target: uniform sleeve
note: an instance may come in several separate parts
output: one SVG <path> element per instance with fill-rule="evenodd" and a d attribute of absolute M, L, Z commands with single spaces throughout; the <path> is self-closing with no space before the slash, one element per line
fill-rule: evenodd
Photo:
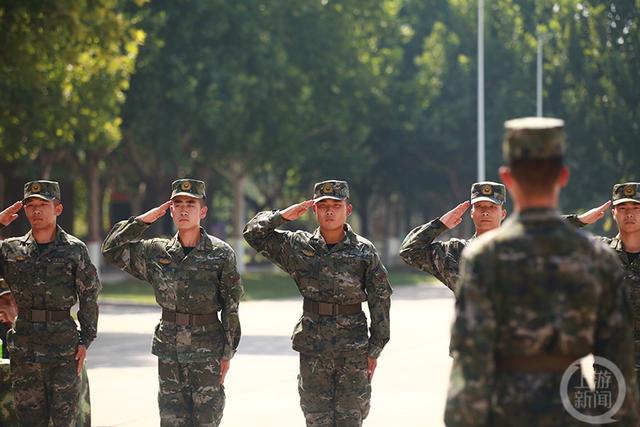
<path fill-rule="evenodd" d="M 452 329 L 451 346 L 454 360 L 450 378 L 445 415 L 446 426 L 489 426 L 488 416 L 490 407 L 490 395 L 495 367 L 494 353 L 496 332 L 496 324 L 495 313 L 490 294 L 489 285 L 491 281 L 490 273 L 487 267 L 492 261 L 484 261 L 479 257 L 467 254 L 462 257 L 462 275 L 458 287 L 455 310 L 456 316 Z M 482 259 L 491 258 L 483 252 Z"/>
<path fill-rule="evenodd" d="M 640 418 L 638 405 L 639 399 L 638 395 L 637 380 L 634 367 L 634 343 L 632 310 L 628 295 L 629 290 L 624 288 L 623 275 L 623 269 L 615 255 L 611 253 L 611 257 L 607 258 L 608 262 L 606 274 L 602 278 L 602 287 L 605 291 L 601 295 L 598 311 L 598 322 L 595 337 L 595 348 L 594 355 L 603 357 L 613 362 L 622 372 L 626 385 L 626 396 L 622 407 L 614 417 L 623 425 L 640 425 Z"/>
<path fill-rule="evenodd" d="M 367 270 L 365 280 L 365 287 L 367 294 L 367 301 L 371 318 L 370 333 L 368 355 L 375 358 L 379 357 L 384 347 L 390 338 L 390 298 L 392 293 L 392 289 L 389 280 L 387 270 L 381 262 L 377 253 L 374 253 L 372 260 Z"/>
<path fill-rule="evenodd" d="M 579 220 L 577 214 L 571 214 L 569 215 L 562 215 L 562 218 L 570 224 L 577 228 L 582 228 L 588 225 L 584 223 Z"/>
<path fill-rule="evenodd" d="M 236 257 L 232 249 L 229 249 L 229 255 L 222 270 L 220 280 L 220 293 L 223 300 L 221 315 L 222 324 L 225 335 L 225 341 L 223 353 L 223 358 L 227 359 L 231 359 L 234 355 L 239 344 L 241 335 L 241 330 L 238 311 L 240 299 L 243 294 L 243 289 L 240 276 L 237 270 Z"/>
<path fill-rule="evenodd" d="M 79 304 L 78 316 L 78 320 L 80 324 L 80 342 L 88 347 L 96 337 L 97 333 L 97 326 L 99 311 L 97 300 L 101 288 L 101 284 L 98 278 L 97 272 L 95 267 L 91 261 L 86 247 L 83 245 L 83 250 L 75 272 L 75 281 Z"/>
<path fill-rule="evenodd" d="M 290 237 L 292 233 L 288 231 L 276 230 L 276 227 L 286 222 L 279 211 L 264 211 L 259 213 L 246 224 L 243 233 L 244 238 L 255 250 L 285 271 L 289 273 L 288 265 L 290 249 Z"/>
<path fill-rule="evenodd" d="M 400 256 L 404 262 L 413 267 L 420 270 L 431 274 L 453 291 L 458 278 L 457 271 L 453 272 L 447 271 L 447 265 L 446 261 L 458 260 L 460 256 L 460 251 L 456 242 L 448 241 L 449 242 L 433 241 L 448 228 L 438 218 L 427 223 L 412 230 L 406 237 L 401 245 Z"/>
<path fill-rule="evenodd" d="M 147 280 L 146 264 L 144 256 L 145 244 L 140 239 L 143 233 L 150 225 L 132 218 L 128 220 L 120 222 L 114 225 L 102 245 L 102 254 L 108 262 L 141 280 Z"/>

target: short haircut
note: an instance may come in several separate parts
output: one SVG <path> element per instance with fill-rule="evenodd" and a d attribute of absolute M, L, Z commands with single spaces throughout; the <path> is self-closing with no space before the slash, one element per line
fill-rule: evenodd
<path fill-rule="evenodd" d="M 512 160 L 509 164 L 511 174 L 523 190 L 529 193 L 536 195 L 546 194 L 552 191 L 554 184 L 561 172 L 564 164 L 562 158 L 558 158 L 540 159 L 522 159 Z"/>

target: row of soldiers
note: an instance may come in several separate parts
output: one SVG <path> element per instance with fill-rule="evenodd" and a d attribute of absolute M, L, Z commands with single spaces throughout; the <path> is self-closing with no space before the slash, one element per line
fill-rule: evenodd
<path fill-rule="evenodd" d="M 293 348 L 300 352 L 299 401 L 308 425 L 361 425 L 369 410 L 372 377 L 376 367 L 376 361 L 389 338 L 390 286 L 387 273 L 372 243 L 354 233 L 346 223 L 351 211 L 348 185 L 343 181 L 325 181 L 315 185 L 313 199 L 280 211 L 259 213 L 246 227 L 244 237 L 257 250 L 291 274 L 304 297 L 303 314 L 293 332 Z M 199 223 L 207 214 L 205 183 L 199 180 L 180 179 L 173 182 L 170 200 L 146 213 L 115 224 L 103 244 L 102 252 L 107 261 L 151 285 L 163 313 L 153 336 L 152 353 L 158 357 L 159 403 L 161 426 L 219 426 L 225 403 L 224 380 L 240 340 L 239 303 L 243 292 L 233 250 L 228 244 L 206 233 Z M 23 200 L 0 212 L 0 224 L 7 226 L 23 210 L 32 228 L 25 236 L 0 240 L 0 274 L 15 300 L 18 316 L 7 336 L 10 357 L 12 383 L 18 419 L 23 426 L 72 426 L 76 424 L 79 377 L 88 347 L 96 336 L 98 315 L 97 297 L 101 286 L 84 244 L 60 228 L 56 222 L 63 209 L 58 182 L 41 180 L 25 183 Z M 297 219 L 312 206 L 321 227 L 313 233 L 275 230 L 280 224 Z M 141 238 L 146 229 L 169 211 L 178 232 L 171 238 Z M 371 318 L 370 332 L 361 304 L 367 301 Z M 79 330 L 69 311 L 77 301 Z"/>
<path fill-rule="evenodd" d="M 640 219 L 640 187 L 635 182 L 614 187 L 614 214 L 621 234 L 608 245 L 626 256 L 626 268 L 611 250 L 570 224 L 592 223 L 604 214 L 608 204 L 576 217 L 562 218 L 556 211 L 560 191 L 570 175 L 563 162 L 565 143 L 561 120 L 534 118 L 508 121 L 503 145 L 506 163 L 499 172 L 514 201 L 515 212 L 504 224 L 506 191 L 501 184 L 486 182 L 473 184 L 471 198 L 441 217 L 412 231 L 404 241 L 400 256 L 410 264 L 435 275 L 456 293 L 456 318 L 452 331 L 451 351 L 454 361 L 444 421 L 450 426 L 510 426 L 525 418 L 530 426 L 570 425 L 579 423 L 563 409 L 559 388 L 562 373 L 578 358 L 590 353 L 613 361 L 629 387 L 616 417 L 625 425 L 639 425 L 636 379 L 633 374 L 633 317 L 628 298 L 638 282 Z M 292 347 L 301 354 L 298 381 L 300 404 L 308 426 L 360 426 L 370 410 L 371 382 L 380 355 L 390 336 L 390 299 L 392 291 L 386 271 L 373 244 L 354 232 L 347 223 L 352 210 L 347 182 L 332 180 L 316 183 L 312 198 L 281 210 L 259 212 L 246 226 L 243 234 L 249 245 L 292 276 L 303 298 L 302 315 L 293 331 Z M 234 252 L 228 244 L 206 233 L 199 223 L 208 214 L 204 182 L 182 178 L 173 183 L 170 199 L 155 209 L 116 224 L 103 243 L 102 252 L 108 262 L 151 285 L 163 313 L 154 333 L 152 351 L 158 358 L 160 419 L 163 426 L 218 426 L 225 403 L 224 380 L 240 340 L 239 303 L 243 292 Z M 55 225 L 62 208 L 59 185 L 47 180 L 26 183 L 23 200 L 0 212 L 0 224 L 9 225 L 23 208 L 32 229 L 27 235 L 0 241 L 0 277 L 5 278 L 18 306 L 18 317 L 8 335 L 13 386 L 22 425 L 75 425 L 78 376 L 88 348 L 97 331 L 99 281 L 84 244 Z M 439 234 L 458 225 L 469 206 L 477 234 L 470 240 L 433 241 Z M 169 211 L 178 232 L 171 238 L 141 238 L 146 229 Z M 277 229 L 284 224 L 297 219 L 312 208 L 319 226 L 313 233 Z M 78 329 L 68 310 L 79 300 Z M 361 307 L 366 301 L 370 315 L 369 322 Z"/>

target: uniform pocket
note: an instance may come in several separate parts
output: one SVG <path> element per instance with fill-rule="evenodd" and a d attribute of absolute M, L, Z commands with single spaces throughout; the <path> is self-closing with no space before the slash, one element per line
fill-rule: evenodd
<path fill-rule="evenodd" d="M 9 357 L 12 359 L 23 359 L 30 358 L 32 354 L 32 349 L 29 337 L 16 334 L 15 330 L 13 328 L 7 332 L 6 340 L 7 338 L 7 348 L 9 352 Z"/>
<path fill-rule="evenodd" d="M 317 339 L 318 329 L 316 324 L 309 316 L 302 316 L 294 329 L 292 336 L 292 343 L 293 349 L 301 353 L 312 353 L 317 351 Z"/>

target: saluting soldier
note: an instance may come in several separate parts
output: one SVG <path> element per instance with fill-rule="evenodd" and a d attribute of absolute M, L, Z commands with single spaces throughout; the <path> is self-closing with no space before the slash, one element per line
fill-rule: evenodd
<path fill-rule="evenodd" d="M 456 316 L 452 331 L 452 345 L 454 356 L 445 415 L 447 426 L 511 426 L 524 421 L 529 426 L 560 426 L 585 425 L 564 409 L 560 387 L 562 376 L 575 360 L 590 354 L 608 359 L 618 367 L 627 386 L 622 406 L 614 417 L 626 426 L 639 426 L 633 359 L 633 342 L 630 307 L 617 257 L 609 248 L 568 224 L 557 212 L 558 197 L 569 176 L 568 168 L 563 163 L 565 140 L 562 120 L 546 118 L 525 118 L 507 121 L 503 149 L 506 165 L 500 169 L 500 175 L 514 201 L 515 213 L 501 227 L 480 237 L 467 246 L 463 254 L 456 301 Z"/>
<path fill-rule="evenodd" d="M 4 227 L 15 220 L 22 207 L 32 228 L 25 236 L 0 240 L 0 276 L 5 279 L 17 304 L 18 317 L 8 335 L 13 392 L 17 414 L 21 424 L 25 426 L 48 426 L 50 421 L 56 426 L 75 426 L 78 409 L 81 373 L 87 349 L 96 336 L 98 315 L 97 299 L 101 286 L 85 245 L 82 241 L 68 234 L 57 225 L 57 218 L 63 211 L 59 183 L 42 180 L 25 183 L 24 198 L 0 213 L 0 222 Z M 70 314 L 71 307 L 79 301 L 78 319 L 80 331 Z"/>
<path fill-rule="evenodd" d="M 239 302 L 243 291 L 237 269 L 234 251 L 227 243 L 206 233 L 199 223 L 207 214 L 205 183 L 195 179 L 180 179 L 173 182 L 170 200 L 140 216 L 116 223 L 104 242 L 101 250 L 108 261 L 137 278 L 148 282 L 153 288 L 157 302 L 162 308 L 162 318 L 155 330 L 151 352 L 158 357 L 159 390 L 158 399 L 162 426 L 218 426 L 222 417 L 225 403 L 224 380 L 239 342 L 241 333 L 238 312 Z M 168 209 L 179 232 L 172 238 L 140 239 L 146 229 L 165 214 Z"/>
<path fill-rule="evenodd" d="M 593 223 L 602 218 L 607 210 L 612 207 L 612 215 L 618 229 L 617 235 L 613 238 L 601 236 L 595 236 L 616 252 L 623 268 L 625 285 L 628 290 L 633 311 L 633 320 L 635 343 L 635 368 L 638 382 L 640 386 L 640 182 L 626 182 L 613 185 L 611 200 L 596 208 L 590 210 L 580 215 L 571 215 L 567 218 L 576 226 L 581 227 Z"/>
<path fill-rule="evenodd" d="M 293 205 L 281 211 L 267 211 L 258 213 L 245 227 L 244 237 L 252 247 L 292 276 L 303 298 L 303 315 L 294 330 L 292 339 L 293 349 L 300 353 L 299 393 L 301 407 L 308 426 L 360 426 L 370 410 L 371 380 L 379 357 L 390 336 L 390 322 L 389 317 L 391 289 L 387 273 L 373 244 L 355 233 L 346 222 L 352 212 L 348 184 L 344 181 L 331 180 L 316 183 L 312 199 Z M 311 207 L 320 226 L 313 232 L 276 230 L 278 226 L 301 217 Z M 371 317 L 370 334 L 367 333 L 367 319 L 360 306 L 367 301 Z"/>
<path fill-rule="evenodd" d="M 463 202 L 442 216 L 415 228 L 405 237 L 400 249 L 400 257 L 407 264 L 420 270 L 431 274 L 455 293 L 455 285 L 459 278 L 459 265 L 462 252 L 466 245 L 477 237 L 500 226 L 507 213 L 504 205 L 506 198 L 506 191 L 504 185 L 489 181 L 475 182 L 471 188 L 470 200 Z M 444 241 L 434 241 L 444 232 L 454 228 L 462 222 L 462 215 L 471 207 L 470 215 L 475 227 L 475 234 L 469 239 L 454 238 Z"/>

